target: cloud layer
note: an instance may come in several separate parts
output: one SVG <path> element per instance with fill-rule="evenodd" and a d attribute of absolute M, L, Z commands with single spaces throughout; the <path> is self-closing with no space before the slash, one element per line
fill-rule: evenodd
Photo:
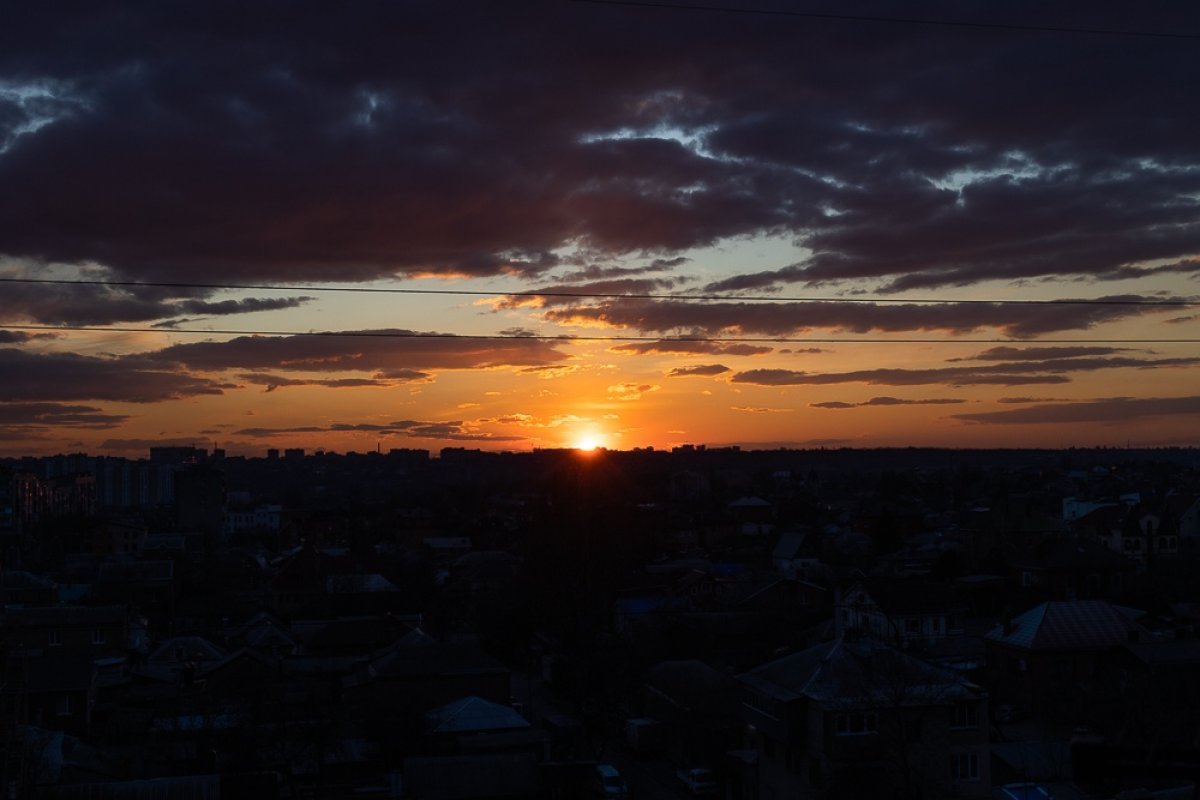
<path fill-rule="evenodd" d="M 1200 83 L 1200 68 L 1185 41 L 1093 36 L 1039 35 L 550 3 L 506 5 L 470 1 L 449 12 L 436 4 L 367 3 L 332 14 L 317 4 L 262 3 L 231 25 L 218 14 L 139 5 L 24 9 L 8 18 L 0 44 L 0 186 L 0 253 L 22 260 L 101 264 L 124 276 L 258 280 L 289 278 L 354 280 L 401 273 L 540 276 L 564 263 L 595 264 L 586 254 L 657 253 L 665 264 L 689 248 L 760 233 L 791 233 L 812 253 L 801 262 L 714 281 L 725 289 L 865 279 L 905 288 L 1058 275 L 1099 279 L 1193 271 L 1200 246 L 1200 124 L 1191 88 Z M 1017 5 L 953 9 L 967 19 L 1126 26 L 1127 9 L 1116 4 Z M 1139 26 L 1172 31 L 1200 29 L 1193 7 L 1139 8 Z"/>
<path fill-rule="evenodd" d="M 252 396 L 257 411 L 323 388 L 339 403 L 362 396 L 362 419 L 391 419 L 367 398 L 412 399 L 411 417 L 379 428 L 381 435 L 506 442 L 504 429 L 565 426 L 593 413 L 572 399 L 628 407 L 631 416 L 669 407 L 701 380 L 741 424 L 782 404 L 830 408 L 952 404 L 952 399 L 796 399 L 792 386 L 964 387 L 973 402 L 999 387 L 1031 386 L 957 421 L 1000 425 L 1127 415 L 1136 420 L 1188 414 L 1200 358 L 1180 349 L 1155 354 L 1115 342 L 992 347 L 964 358 L 859 347 L 854 356 L 770 339 L 1003 337 L 1024 340 L 1086 330 L 1088 339 L 1193 338 L 1200 281 L 1200 62 L 1188 40 L 961 28 L 535 0 L 522 4 L 365 1 L 332 13 L 321 3 L 265 1 L 233 14 L 204 7 L 119 2 L 65 9 L 26 3 L 0 25 L 0 278 L 110 280 L 110 285 L 0 283 L 0 428 L 18 436 L 137 427 L 134 412 L 108 404 L 178 402 L 229 409 Z M 427 277 L 471 282 L 496 296 L 393 322 L 355 321 L 339 302 L 318 308 L 300 285 Z M 1054 27 L 1131 28 L 1125 3 L 926 4 L 918 0 L 911 16 Z M 20 332 L 19 325 L 181 327 L 217 317 L 272 312 L 280 330 L 331 329 L 320 335 L 252 336 L 151 347 L 154 338 Z M 1165 370 L 1191 384 L 1158 397 L 1059 402 L 1053 395 L 1103 396 L 1101 376 Z M 245 438 L 367 433 L 369 423 L 263 419 Z M 1138 29 L 1200 33 L 1200 9 L 1188 3 L 1138 7 Z M 516 375 L 502 402 L 482 396 L 484 375 L 454 398 L 440 375 L 450 370 Z M 604 345 L 531 338 L 577 327 L 645 339 Z M 991 302 L 1018 292 L 1024 297 L 1093 298 L 1089 303 Z M 500 336 L 449 336 L 479 329 L 479 319 L 499 320 Z M 954 287 L 952 303 L 903 302 Z M 481 421 L 440 420 L 478 403 Z M 855 13 L 889 15 L 894 7 L 870 0 Z M 120 446 L 147 440 L 146 431 L 124 430 Z M 702 290 L 727 296 L 700 301 L 673 297 Z M 629 430 L 651 431 L 653 423 L 623 419 Z M 258 287 L 228 292 L 191 283 Z"/>

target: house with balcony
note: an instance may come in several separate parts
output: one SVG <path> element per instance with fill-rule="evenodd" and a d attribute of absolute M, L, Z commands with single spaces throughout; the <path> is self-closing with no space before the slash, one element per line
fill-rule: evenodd
<path fill-rule="evenodd" d="M 842 598 L 838 610 L 840 623 L 844 631 L 866 636 L 905 649 L 929 645 L 950 637 L 961 637 L 964 632 L 964 620 L 968 607 L 954 585 L 933 583 L 922 580 L 867 579 L 851 587 Z"/>
<path fill-rule="evenodd" d="M 840 798 L 990 797 L 987 692 L 955 672 L 932 665 L 888 644 L 866 637 L 845 636 L 768 662 L 737 677 L 742 691 L 741 713 L 746 724 L 760 797 Z"/>

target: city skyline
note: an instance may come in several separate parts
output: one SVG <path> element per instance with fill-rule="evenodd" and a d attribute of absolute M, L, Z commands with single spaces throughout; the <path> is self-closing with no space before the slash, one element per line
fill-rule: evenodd
<path fill-rule="evenodd" d="M 320 6 L 260 4 L 251 10 L 107 8 L 16 10 L 0 44 L 0 457 L 75 451 L 138 457 L 150 446 L 191 444 L 249 456 L 294 446 L 338 452 L 458 446 L 498 450 L 599 446 L 617 449 L 704 444 L 747 448 L 1200 446 L 1200 113 L 1192 99 L 1200 67 L 1191 54 L 1200 23 L 1194 8 L 1129 9 L 1118 4 L 906 6 L 868 3 L 836 15 L 777 1 L 717 10 L 633 2 L 421 3 L 358 5 L 332 15 Z"/>

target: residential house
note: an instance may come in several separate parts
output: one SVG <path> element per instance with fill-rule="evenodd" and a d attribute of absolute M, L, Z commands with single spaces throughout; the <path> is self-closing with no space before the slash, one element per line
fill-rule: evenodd
<path fill-rule="evenodd" d="M 1178 553 L 1179 539 L 1177 530 L 1172 526 L 1163 527 L 1163 517 L 1140 505 L 1128 506 L 1114 506 L 1099 508 L 1072 522 L 1071 528 L 1081 535 L 1094 538 L 1114 552 L 1122 554 L 1144 565 L 1154 556 Z"/>
<path fill-rule="evenodd" d="M 819 568 L 820 561 L 816 552 L 810 541 L 810 534 L 798 531 L 789 531 L 781 535 L 772 553 L 772 564 L 778 574 L 786 578 L 811 578 L 813 573 Z"/>
<path fill-rule="evenodd" d="M 9 656 L 4 662 L 3 681 L 0 685 L 0 700 L 3 704 L 4 719 L 18 725 L 29 725 L 61 731 L 78 736 L 86 736 L 90 732 L 96 689 L 97 667 L 92 659 L 76 652 L 39 655 Z"/>
<path fill-rule="evenodd" d="M 119 556 L 129 557 L 138 553 L 146 540 L 148 532 L 144 524 L 130 520 L 113 520 L 98 526 L 93 530 L 92 537 L 93 550 L 98 557 Z"/>
<path fill-rule="evenodd" d="M 844 595 L 837 610 L 844 632 L 856 632 L 905 649 L 916 646 L 928 645 L 948 637 L 962 637 L 967 604 L 961 599 L 955 586 L 918 580 L 867 579 L 851 587 Z"/>
<path fill-rule="evenodd" d="M 770 662 L 739 676 L 743 694 L 742 715 L 748 726 L 760 797 L 846 797 L 903 798 L 956 796 L 982 799 L 990 796 L 988 741 L 988 698 L 984 690 L 951 671 L 938 668 L 887 644 L 868 638 L 842 637 Z"/>
<path fill-rule="evenodd" d="M 510 672 L 503 664 L 480 651 L 476 644 L 461 642 L 440 642 L 422 635 L 407 636 L 356 665 L 353 672 L 341 680 L 345 703 L 367 710 L 373 715 L 383 717 L 422 714 L 437 706 L 449 703 L 466 696 L 475 696 L 492 703 L 507 703 L 511 693 Z"/>
<path fill-rule="evenodd" d="M 1190 749 L 1194 756 L 1200 757 L 1200 752 L 1195 746 L 1200 740 L 1200 639 L 1153 639 L 1128 642 L 1100 656 L 1097 666 L 1097 702 L 1106 713 L 1094 728 L 1105 735 L 1111 743 L 1135 743 L 1141 747 L 1155 747 L 1180 754 Z"/>
<path fill-rule="evenodd" d="M 5 610 L 0 628 L 5 651 L 10 655 L 27 655 L 31 656 L 63 654 L 84 656 L 91 659 L 124 656 L 130 648 L 131 629 L 129 611 L 123 606 L 54 606 L 31 608 L 9 608 Z"/>
<path fill-rule="evenodd" d="M 1115 599 L 1127 588 L 1139 569 L 1137 561 L 1106 546 L 1097 540 L 1081 536 L 1049 536 L 1011 558 L 1011 564 L 1019 587 L 1024 591 L 1042 597 L 1057 600 Z"/>
<path fill-rule="evenodd" d="M 0 573 L 0 592 L 2 592 L 2 602 L 5 607 L 26 607 L 49 606 L 57 603 L 57 585 L 51 578 L 20 570 L 5 570 Z"/>
<path fill-rule="evenodd" d="M 998 626 L 985 637 L 994 702 L 1012 706 L 1017 714 L 1035 714 L 1046 719 L 1076 722 L 1090 713 L 1090 694 L 1094 692 L 1099 658 L 1104 654 L 1145 638 L 1146 633 L 1131 617 L 1129 612 L 1102 600 L 1047 601 Z"/>
<path fill-rule="evenodd" d="M 650 669 L 645 680 L 645 715 L 661 722 L 668 754 L 677 763 L 687 766 L 719 766 L 726 752 L 741 744 L 741 724 L 738 702 L 738 684 L 731 676 L 698 660 L 673 660 L 659 663 Z"/>
<path fill-rule="evenodd" d="M 399 589 L 385 577 L 377 573 L 367 574 L 335 574 L 325 577 L 325 590 L 328 597 L 328 606 L 330 613 L 340 616 L 353 615 L 383 614 L 395 607 Z"/>
<path fill-rule="evenodd" d="M 264 654 L 279 657 L 298 654 L 299 646 L 297 640 L 289 634 L 283 625 L 265 612 L 259 612 L 241 623 L 227 627 L 224 632 L 224 639 L 229 645 L 248 648 Z"/>
<path fill-rule="evenodd" d="M 1172 526 L 1179 538 L 1180 547 L 1186 550 L 1194 552 L 1200 544 L 1200 495 L 1192 493 L 1176 493 L 1168 496 L 1163 504 L 1163 516 Z"/>
<path fill-rule="evenodd" d="M 276 532 L 280 529 L 283 510 L 282 505 L 272 504 L 257 506 L 250 510 L 230 510 L 225 512 L 223 522 L 223 533 L 228 536 L 234 533 L 245 532 Z"/>
<path fill-rule="evenodd" d="M 189 672 L 194 673 L 223 660 L 227 657 L 227 652 L 200 636 L 179 636 L 167 640 L 146 658 L 146 666 L 163 668 L 172 672 Z"/>

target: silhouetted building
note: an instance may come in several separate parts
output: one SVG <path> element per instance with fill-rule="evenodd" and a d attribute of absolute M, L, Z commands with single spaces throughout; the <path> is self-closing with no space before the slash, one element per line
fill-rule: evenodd
<path fill-rule="evenodd" d="M 223 472 L 211 466 L 196 464 L 176 474 L 176 521 L 179 530 L 185 532 L 198 532 L 204 535 L 206 553 L 212 553 L 224 526 L 225 512 L 225 477 Z"/>

